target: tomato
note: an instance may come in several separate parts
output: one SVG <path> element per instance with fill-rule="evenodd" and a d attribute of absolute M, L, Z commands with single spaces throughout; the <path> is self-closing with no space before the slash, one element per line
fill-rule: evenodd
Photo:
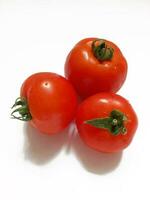
<path fill-rule="evenodd" d="M 95 95 L 88 98 L 81 103 L 77 112 L 76 123 L 79 134 L 85 143 L 90 147 L 98 151 L 103 152 L 116 152 L 121 151 L 128 146 L 131 142 L 137 128 L 138 123 L 136 114 L 129 102 L 124 98 L 118 95 L 111 93 L 100 93 Z"/>
<path fill-rule="evenodd" d="M 30 121 L 32 125 L 38 129 L 42 132 L 47 134 L 51 134 L 56 133 L 61 131 L 68 126 L 69 123 L 73 120 L 77 107 L 77 96 L 75 91 L 71 84 L 63 77 L 53 73 L 45 72 L 41 72 L 43 73 L 38 73 L 34 74 L 25 80 L 21 88 L 20 98 L 17 99 L 14 105 L 15 109 L 12 113 L 13 117 L 25 121 Z M 20 116 L 16 115 L 18 111 L 19 115 Z"/>
<path fill-rule="evenodd" d="M 95 38 L 88 38 L 82 40 L 75 45 L 68 55 L 65 64 L 65 75 L 71 82 L 80 96 L 80 97 L 85 98 L 100 92 L 116 92 L 120 89 L 124 82 L 126 78 L 127 72 L 127 64 L 126 60 L 118 47 L 113 43 L 107 40 Z"/>

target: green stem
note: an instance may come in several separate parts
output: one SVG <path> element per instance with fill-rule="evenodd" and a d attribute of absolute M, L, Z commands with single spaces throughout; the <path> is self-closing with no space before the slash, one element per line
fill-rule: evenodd
<path fill-rule="evenodd" d="M 28 121 L 32 119 L 32 117 L 30 113 L 26 99 L 22 97 L 20 97 L 16 99 L 15 103 L 12 107 L 13 111 L 11 113 L 12 118 L 24 121 Z"/>
<path fill-rule="evenodd" d="M 100 39 L 97 39 L 93 41 L 92 46 L 92 50 L 95 57 L 100 61 L 111 60 L 113 56 L 114 50 L 113 48 L 109 47 L 107 47 L 106 43 L 104 43 L 106 42 Z M 99 43 L 97 46 L 96 43 Z"/>
<path fill-rule="evenodd" d="M 117 110 L 112 110 L 109 116 L 110 117 L 102 118 L 98 118 L 85 121 L 86 124 L 89 124 L 97 128 L 100 128 L 109 130 L 109 131 L 112 135 L 116 135 L 123 134 L 123 135 L 127 133 L 127 131 L 124 125 L 124 121 L 128 120 L 127 119 L 127 117 L 121 112 Z"/>

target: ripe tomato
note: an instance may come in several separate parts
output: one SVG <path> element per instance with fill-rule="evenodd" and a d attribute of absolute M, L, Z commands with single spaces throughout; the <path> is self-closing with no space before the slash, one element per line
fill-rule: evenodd
<path fill-rule="evenodd" d="M 86 100 L 82 102 L 78 109 L 76 121 L 77 127 L 79 134 L 85 143 L 92 148 L 98 151 L 105 152 L 117 152 L 122 150 L 128 146 L 131 142 L 137 128 L 137 117 L 132 107 L 127 100 L 120 96 L 112 93 L 100 93 L 86 99 Z"/>
<path fill-rule="evenodd" d="M 34 74 L 25 80 L 21 88 L 20 98 L 17 99 L 13 107 L 17 108 L 12 112 L 13 117 L 25 121 L 31 121 L 31 124 L 42 132 L 44 133 L 51 134 L 59 132 L 63 130 L 73 119 L 76 111 L 77 105 L 77 96 L 75 91 L 70 83 L 63 77 L 53 73 L 44 72 L 42 73 L 38 73 Z M 15 116 L 17 115 L 13 114 L 18 112 L 20 116 Z"/>
<path fill-rule="evenodd" d="M 118 47 L 113 43 L 107 40 L 95 38 L 88 38 L 82 40 L 76 44 L 69 54 L 66 60 L 65 67 L 65 75 L 71 82 L 80 96 L 84 98 L 100 92 L 116 92 L 120 89 L 126 78 L 127 72 L 127 63 L 123 55 Z"/>

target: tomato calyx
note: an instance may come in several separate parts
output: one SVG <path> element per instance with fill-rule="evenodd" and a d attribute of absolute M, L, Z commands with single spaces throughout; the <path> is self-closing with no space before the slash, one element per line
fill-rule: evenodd
<path fill-rule="evenodd" d="M 124 135 L 128 132 L 127 131 L 124 125 L 124 121 L 128 120 L 127 119 L 127 118 L 123 113 L 118 110 L 114 110 L 110 113 L 109 117 L 103 118 L 97 118 L 85 121 L 85 124 L 88 124 L 93 126 L 97 128 L 108 129 L 111 134 L 113 135 L 117 135 L 121 134 Z"/>
<path fill-rule="evenodd" d="M 92 44 L 92 50 L 95 57 L 100 61 L 111 60 L 113 56 L 114 50 L 113 48 L 107 46 L 104 40 L 100 39 L 97 39 L 93 41 Z M 98 42 L 98 46 L 97 44 Z"/>
<path fill-rule="evenodd" d="M 17 119 L 23 121 L 28 121 L 32 119 L 32 117 L 29 111 L 28 104 L 27 105 L 27 100 L 23 97 L 18 97 L 15 102 L 13 106 L 12 107 L 13 110 L 11 114 L 12 118 Z"/>

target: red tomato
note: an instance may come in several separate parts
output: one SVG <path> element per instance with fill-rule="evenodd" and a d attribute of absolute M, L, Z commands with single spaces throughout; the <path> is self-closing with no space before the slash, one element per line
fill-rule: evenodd
<path fill-rule="evenodd" d="M 122 150 L 128 146 L 131 142 L 137 128 L 137 117 L 135 112 L 132 107 L 127 100 L 120 96 L 112 93 L 100 93 L 86 99 L 86 100 L 82 102 L 78 109 L 76 121 L 77 127 L 79 134 L 85 143 L 92 148 L 98 151 L 105 152 L 117 152 Z"/>
<path fill-rule="evenodd" d="M 69 54 L 66 60 L 65 67 L 65 75 L 71 82 L 80 96 L 84 98 L 100 92 L 116 92 L 120 89 L 124 82 L 126 78 L 127 72 L 127 63 L 123 55 L 118 47 L 113 43 L 107 40 L 95 38 L 88 38 L 82 40 L 76 44 Z"/>
<path fill-rule="evenodd" d="M 31 121 L 31 124 L 42 132 L 44 133 L 51 134 L 56 133 L 61 131 L 68 126 L 68 125 L 73 119 L 76 111 L 77 105 L 77 96 L 71 84 L 63 77 L 53 73 L 44 72 L 42 73 L 38 73 L 34 74 L 25 80 L 21 88 L 21 96 L 16 102 L 14 106 L 17 109 L 19 105 L 19 110 L 16 110 L 11 114 L 15 117 L 25 121 Z M 14 116 L 15 112 L 19 112 L 19 116 Z"/>

